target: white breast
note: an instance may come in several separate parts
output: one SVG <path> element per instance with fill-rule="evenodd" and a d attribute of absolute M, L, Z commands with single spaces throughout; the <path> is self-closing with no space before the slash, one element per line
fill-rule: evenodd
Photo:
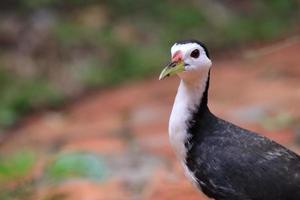
<path fill-rule="evenodd" d="M 169 124 L 169 136 L 170 142 L 175 151 L 177 156 L 182 164 L 185 174 L 190 181 L 197 187 L 197 180 L 193 172 L 189 170 L 186 164 L 186 158 L 187 150 L 185 144 L 188 140 L 190 136 L 186 129 L 188 129 L 187 122 L 192 116 L 192 111 L 196 109 L 197 105 L 199 105 L 205 88 L 205 84 L 207 79 L 201 81 L 196 85 L 191 86 L 182 81 L 181 82 L 178 89 L 173 108 L 171 114 Z"/>
<path fill-rule="evenodd" d="M 180 83 L 175 100 L 171 114 L 169 124 L 169 136 L 170 142 L 180 160 L 185 161 L 187 150 L 184 143 L 188 140 L 189 136 L 187 132 L 188 127 L 187 126 L 187 122 L 192 116 L 193 111 L 200 103 L 203 93 L 205 89 L 205 83 L 206 79 L 201 81 L 196 85 L 189 85 L 182 81 Z"/>
<path fill-rule="evenodd" d="M 187 125 L 186 123 L 189 117 L 190 117 L 190 113 L 189 113 L 185 103 L 186 99 L 183 98 L 180 93 L 177 93 L 176 99 L 171 113 L 169 124 L 169 136 L 170 142 L 180 160 L 182 161 L 185 160 L 187 149 L 186 151 L 185 144 L 186 139 L 187 141 L 188 136 L 187 129 Z"/>

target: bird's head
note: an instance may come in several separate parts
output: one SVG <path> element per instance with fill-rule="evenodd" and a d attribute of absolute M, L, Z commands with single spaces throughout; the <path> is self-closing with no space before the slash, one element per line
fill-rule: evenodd
<path fill-rule="evenodd" d="M 184 41 L 177 42 L 172 46 L 171 51 L 171 63 L 165 67 L 161 73 L 159 78 L 160 80 L 166 77 L 171 76 L 175 74 L 179 75 L 180 78 L 185 80 L 192 79 L 199 76 L 199 72 L 200 73 L 204 71 L 209 71 L 212 63 L 209 57 L 208 51 L 204 44 L 198 41 L 194 40 L 188 40 Z"/>

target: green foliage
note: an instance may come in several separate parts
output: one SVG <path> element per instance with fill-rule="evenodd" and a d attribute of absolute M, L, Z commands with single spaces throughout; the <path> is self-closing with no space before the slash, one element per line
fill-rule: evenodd
<path fill-rule="evenodd" d="M 200 2 L 189 0 L 185 1 L 153 0 L 62 0 L 12 0 L 15 4 L 11 8 L 11 0 L 2 0 L 0 4 L 0 9 L 10 13 L 16 20 L 15 24 L 29 24 L 24 27 L 7 26 L 12 30 L 28 30 L 24 35 L 33 35 L 30 37 L 46 38 L 31 48 L 33 52 L 26 54 L 32 62 L 36 71 L 41 72 L 31 79 L 13 74 L 0 69 L 0 129 L 14 123 L 20 116 L 34 108 L 46 105 L 59 103 L 63 98 L 70 94 L 68 88 L 63 88 L 63 92 L 53 87 L 53 81 L 48 74 L 41 70 L 43 63 L 48 63 L 49 69 L 53 65 L 58 67 L 46 71 L 56 70 L 61 67 L 66 71 L 68 82 L 73 84 L 73 88 L 79 86 L 79 93 L 89 87 L 100 87 L 118 84 L 125 81 L 142 78 L 159 72 L 163 65 L 168 61 L 170 45 L 177 40 L 188 38 L 197 38 L 208 44 L 210 50 L 233 47 L 246 44 L 252 41 L 266 41 L 287 33 L 300 23 L 299 3 L 292 0 L 284 1 L 280 0 L 268 1 L 255 0 L 246 4 L 240 3 L 236 6 L 229 2 L 215 1 L 216 8 L 206 1 Z M 18 58 L 18 48 L 14 49 L 12 47 L 0 50 L 8 55 L 13 54 L 12 58 Z M 15 47 L 25 43 L 21 34 L 15 42 Z M 222 8 L 223 14 L 227 20 L 214 17 L 219 15 L 217 8 Z M 7 63 L 5 57 L 1 58 L 1 63 Z M 39 27 L 47 32 L 36 32 Z M 243 6 L 250 5 L 245 12 Z M 48 27 L 40 26 L 48 23 Z"/>
<path fill-rule="evenodd" d="M 33 153 L 28 151 L 24 151 L 22 152 L 18 152 L 8 156 L 9 155 L 1 155 L 0 158 L 0 185 L 8 181 L 17 181 L 27 176 L 35 161 L 35 157 Z"/>
<path fill-rule="evenodd" d="M 46 173 L 49 179 L 48 180 L 58 181 L 70 178 L 87 178 L 95 180 L 100 180 L 104 179 L 107 174 L 107 170 L 102 159 L 99 158 L 92 154 L 84 153 L 66 153 L 60 155 L 52 162 L 48 168 Z"/>
<path fill-rule="evenodd" d="M 141 46 L 135 45 L 129 46 L 125 44 L 113 44 L 108 51 L 113 51 L 114 56 L 109 59 L 106 63 L 101 63 L 99 59 L 97 58 L 90 59 L 81 74 L 81 78 L 83 83 L 89 86 L 97 86 L 101 85 L 103 86 L 114 85 L 124 81 L 135 79 L 139 79 L 143 78 L 152 74 L 157 70 L 161 69 L 165 63 L 164 54 L 165 54 L 164 49 L 157 46 L 153 46 L 149 45 L 145 48 L 145 46 Z"/>
<path fill-rule="evenodd" d="M 61 181 L 72 178 L 87 178 L 96 181 L 103 181 L 108 175 L 108 169 L 107 169 L 103 159 L 93 154 L 72 152 L 70 153 L 64 153 L 57 156 L 53 161 L 49 163 L 45 169 L 42 177 L 32 177 L 30 176 L 32 168 L 36 162 L 36 157 L 34 153 L 30 151 L 21 151 L 8 155 L 0 154 L 0 200 L 28 200 L 32 199 L 32 194 L 34 193 L 34 189 L 35 184 L 41 181 L 45 181 L 47 183 Z M 58 193 L 59 194 L 52 194 L 44 199 L 65 199 L 66 195 Z"/>
<path fill-rule="evenodd" d="M 32 187 L 31 182 L 25 179 L 31 178 L 28 176 L 32 169 L 34 164 L 35 164 L 36 158 L 33 152 L 29 151 L 19 151 L 9 155 L 5 154 L 0 155 L 0 200 L 30 200 L 32 193 Z"/>
<path fill-rule="evenodd" d="M 92 30 L 84 26 L 77 23 L 75 23 L 71 21 L 64 21 L 62 20 L 54 27 L 53 32 L 54 35 L 62 47 L 71 47 L 83 45 L 92 45 L 93 43 L 94 35 L 94 31 L 96 30 Z"/>
<path fill-rule="evenodd" d="M 7 72 L 3 70 L 0 70 L 0 127 L 7 126 L 12 124 L 18 119 L 19 115 L 23 114 L 27 112 L 31 109 L 35 107 L 39 107 L 43 106 L 47 104 L 54 105 L 58 103 L 62 100 L 61 94 L 56 90 L 50 87 L 49 83 L 44 80 L 38 79 L 34 80 L 28 79 L 20 79 L 14 75 Z"/>

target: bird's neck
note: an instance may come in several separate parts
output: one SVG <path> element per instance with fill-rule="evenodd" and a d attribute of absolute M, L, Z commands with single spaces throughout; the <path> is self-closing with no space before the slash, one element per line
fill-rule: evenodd
<path fill-rule="evenodd" d="M 203 115 L 209 111 L 207 104 L 208 99 L 209 77 L 209 70 L 203 70 L 196 80 L 195 79 L 191 81 L 181 80 L 177 93 L 171 115 L 169 123 L 169 132 L 170 142 L 180 158 L 184 159 L 186 155 L 187 150 L 185 144 L 192 133 L 189 132 L 190 128 L 193 123 L 197 123 L 201 119 Z"/>

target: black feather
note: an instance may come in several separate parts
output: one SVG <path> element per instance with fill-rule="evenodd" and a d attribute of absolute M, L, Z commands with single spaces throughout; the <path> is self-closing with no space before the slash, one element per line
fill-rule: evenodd
<path fill-rule="evenodd" d="M 300 156 L 278 144 L 262 136 L 234 125 L 215 116 L 211 113 L 207 105 L 207 99 L 209 84 L 209 77 L 208 79 L 205 91 L 197 109 L 193 113 L 192 117 L 187 121 L 189 137 L 185 144 L 188 150 L 186 158 L 186 164 L 190 171 L 193 172 L 197 179 L 198 185 L 206 195 L 217 200 L 300 200 Z"/>

